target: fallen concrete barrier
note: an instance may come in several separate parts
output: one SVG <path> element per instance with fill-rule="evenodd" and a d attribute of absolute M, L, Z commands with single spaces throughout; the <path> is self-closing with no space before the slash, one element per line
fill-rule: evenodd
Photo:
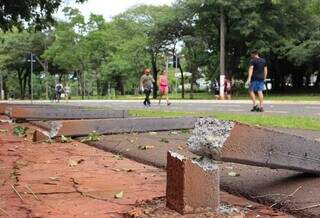
<path fill-rule="evenodd" d="M 320 153 L 319 151 L 320 143 L 316 141 L 306 139 L 302 137 L 292 135 L 278 132 L 255 126 L 253 126 L 227 121 L 222 121 L 211 118 L 204 118 L 198 120 L 192 135 L 189 139 L 187 144 L 190 151 L 198 155 L 208 157 L 216 160 L 270 168 L 273 169 L 285 169 L 316 174 L 320 174 Z"/>
<path fill-rule="evenodd" d="M 128 111 L 124 110 L 107 110 L 109 109 L 104 110 L 93 108 L 88 109 L 78 108 L 63 108 L 41 107 L 7 107 L 5 114 L 12 118 L 14 120 L 60 120 L 83 119 L 97 119 L 120 118 L 128 118 Z"/>
<path fill-rule="evenodd" d="M 210 159 L 204 159 L 200 161 L 193 161 L 179 154 L 169 151 L 167 155 L 167 178 L 166 195 L 167 207 L 176 211 L 182 214 L 188 214 L 208 212 L 215 212 L 219 209 L 220 197 L 219 169 L 217 164 L 214 164 Z"/>
<path fill-rule="evenodd" d="M 22 104 L 14 103 L 0 103 L 0 114 L 4 114 L 9 113 L 9 112 L 13 107 L 22 108 L 56 108 L 54 109 L 60 108 L 64 108 L 85 109 L 89 108 L 90 107 L 76 106 L 71 105 L 55 104 L 26 104 L 20 103 Z"/>
<path fill-rule="evenodd" d="M 45 122 L 39 121 L 29 122 L 32 124 L 42 129 L 42 132 L 36 134 L 44 134 L 51 137 L 57 137 L 62 135 L 75 137 L 86 136 L 92 132 L 95 131 L 101 134 L 111 134 L 128 133 L 139 132 L 162 131 L 174 130 L 187 129 L 193 129 L 197 118 L 189 117 L 182 118 L 135 118 L 113 119 L 87 120 L 77 120 L 57 121 L 53 121 Z"/>

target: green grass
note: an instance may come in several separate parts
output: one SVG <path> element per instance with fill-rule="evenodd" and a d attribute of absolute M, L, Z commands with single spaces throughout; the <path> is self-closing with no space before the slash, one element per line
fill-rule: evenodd
<path fill-rule="evenodd" d="M 320 101 L 320 94 L 282 94 L 284 95 L 276 94 L 271 94 L 266 96 L 266 100 L 281 101 Z M 106 96 L 88 96 L 84 99 L 97 100 L 105 100 L 109 99 L 118 100 L 140 100 L 144 98 L 143 95 L 127 95 L 121 96 L 119 95 L 112 98 L 110 98 Z M 197 100 L 211 100 L 215 99 L 213 95 L 209 93 L 195 93 L 194 95 L 194 99 Z M 237 100 L 249 100 L 249 96 L 245 94 L 244 94 L 237 96 L 233 96 L 232 99 Z M 170 99 L 175 100 L 181 100 L 181 93 L 178 93 L 178 95 L 174 94 L 170 94 Z M 81 96 L 72 96 L 73 101 L 74 100 L 81 100 Z M 189 93 L 185 93 L 185 98 L 186 100 L 190 99 L 190 97 Z"/>
<path fill-rule="evenodd" d="M 243 123 L 268 127 L 283 128 L 295 129 L 316 130 L 320 130 L 320 119 L 316 118 L 307 117 L 287 116 L 272 115 L 258 114 L 239 114 L 216 112 L 211 113 L 207 112 L 190 112 L 166 111 L 144 110 L 130 110 L 129 112 L 131 116 L 148 117 L 173 117 L 196 116 L 202 116 L 200 117 L 212 116 L 219 119 L 237 121 Z"/>

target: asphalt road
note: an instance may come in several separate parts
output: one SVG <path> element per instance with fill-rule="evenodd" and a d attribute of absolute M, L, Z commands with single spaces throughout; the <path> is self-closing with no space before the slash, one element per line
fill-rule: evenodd
<path fill-rule="evenodd" d="M 184 102 L 180 101 L 175 101 L 168 107 L 164 102 L 161 106 L 155 101 L 154 101 L 151 108 L 148 108 L 148 110 L 182 111 L 199 112 L 217 112 L 242 113 L 251 113 L 250 110 L 252 108 L 252 104 L 248 101 L 223 102 L 211 101 L 188 101 Z M 320 118 L 320 104 L 306 104 L 300 103 L 296 104 L 292 103 L 269 102 L 264 105 L 265 110 L 265 114 L 302 116 L 316 117 Z M 145 108 L 141 102 L 135 101 L 101 101 L 97 102 L 94 101 L 90 102 L 73 102 L 70 104 L 80 105 L 95 106 L 104 107 L 108 107 L 120 109 L 143 109 Z"/>
<path fill-rule="evenodd" d="M 251 114 L 250 110 L 252 107 L 252 103 L 249 101 L 222 101 L 198 100 L 172 101 L 172 105 L 168 107 L 164 102 L 160 105 L 154 100 L 151 108 L 146 108 L 149 110 L 177 111 L 202 112 L 227 112 L 232 113 Z M 265 114 L 282 115 L 291 116 L 302 116 L 315 117 L 320 118 L 320 99 L 319 102 L 298 102 L 288 101 L 284 102 L 280 101 L 267 101 L 264 106 L 265 110 Z M 90 100 L 80 101 L 76 100 L 74 101 L 70 101 L 68 102 L 62 101 L 61 104 L 65 104 L 85 106 L 104 107 L 116 109 L 147 109 L 143 106 L 142 101 L 134 100 Z M 13 103 L 27 103 L 31 101 L 10 101 Z M 51 102 L 45 101 L 35 101 L 34 103 L 49 103 Z"/>

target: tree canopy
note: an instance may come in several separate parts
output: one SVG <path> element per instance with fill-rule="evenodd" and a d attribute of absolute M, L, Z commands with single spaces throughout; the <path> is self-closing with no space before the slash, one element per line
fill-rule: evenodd
<path fill-rule="evenodd" d="M 46 79 L 46 91 L 50 84 L 59 79 L 71 84 L 74 94 L 83 96 L 92 95 L 106 96 L 112 87 L 118 94 L 133 94 L 137 92 L 143 68 L 151 67 L 154 78 L 158 78 L 159 71 L 166 68 L 166 60 L 172 67 L 177 54 L 180 60 L 178 67 L 181 74 L 177 79 L 182 88 L 182 93 L 184 97 L 184 83 L 190 84 L 188 90 L 192 93 L 198 90 L 197 79 L 202 78 L 211 81 L 219 76 L 220 36 L 220 19 L 221 11 L 225 12 L 226 34 L 226 75 L 240 81 L 246 78 L 250 50 L 257 49 L 267 61 L 270 69 L 270 77 L 274 85 L 274 91 L 283 92 L 290 89 L 299 90 L 303 88 L 318 92 L 320 83 L 319 66 L 320 28 L 320 0 L 177 0 L 170 6 L 137 5 L 107 21 L 100 15 L 92 14 L 88 20 L 76 9 L 64 8 L 66 19 L 55 21 L 50 31 L 34 31 L 52 19 L 52 14 L 62 1 L 23 1 L 19 10 L 12 12 L 14 5 L 9 0 L 3 9 L 3 19 L 8 18 L 7 22 L 0 23 L 2 29 L 7 30 L 11 28 L 12 32 L 2 33 L 0 37 L 0 67 L 7 80 L 5 85 L 8 93 L 12 90 L 18 98 L 29 94 L 27 88 L 30 81 L 30 73 L 25 55 L 30 51 L 36 54 L 42 64 L 36 63 L 35 76 L 40 80 Z M 44 83 L 40 83 L 38 96 L 43 98 Z M 309 87 L 311 75 L 318 76 L 318 80 L 313 82 L 313 87 Z M 20 25 L 26 21 L 37 23 L 24 28 Z M 190 78 L 184 78 L 184 72 L 192 73 Z M 157 83 L 154 83 L 154 98 L 157 94 Z M 18 14 L 20 9 L 26 13 L 22 15 Z M 169 67 L 172 75 L 175 69 Z M 18 75 L 18 83 L 13 82 Z M 171 75 L 171 82 L 176 79 Z M 18 13 L 10 16 L 9 13 Z M 17 30 L 22 27 L 22 31 Z"/>
<path fill-rule="evenodd" d="M 24 23 L 28 23 L 33 25 L 37 29 L 43 29 L 49 25 L 54 23 L 53 15 L 59 7 L 63 2 L 62 0 L 30 0 L 26 1 L 22 0 L 5 0 L 0 2 L 0 28 L 4 31 L 9 31 L 13 26 L 21 28 L 24 26 Z M 83 2 L 87 0 L 76 0 L 76 2 Z"/>

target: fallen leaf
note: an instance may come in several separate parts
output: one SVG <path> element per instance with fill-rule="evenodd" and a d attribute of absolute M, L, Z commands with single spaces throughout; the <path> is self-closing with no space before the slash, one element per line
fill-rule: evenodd
<path fill-rule="evenodd" d="M 23 160 L 20 160 L 16 161 L 16 164 L 20 166 L 27 166 L 28 165 L 28 161 Z"/>
<path fill-rule="evenodd" d="M 169 133 L 172 135 L 176 135 L 180 134 L 176 131 L 173 131 Z"/>
<path fill-rule="evenodd" d="M 42 184 L 49 185 L 58 185 L 55 183 L 46 182 Z"/>
<path fill-rule="evenodd" d="M 190 133 L 190 130 L 186 129 L 185 130 L 181 130 L 181 133 L 188 134 L 186 133 Z"/>
<path fill-rule="evenodd" d="M 61 143 L 70 143 L 72 141 L 71 137 L 67 137 L 63 135 L 61 137 Z"/>
<path fill-rule="evenodd" d="M 128 172 L 133 172 L 133 170 L 131 169 L 124 168 L 121 170 Z"/>
<path fill-rule="evenodd" d="M 121 172 L 121 170 L 116 168 L 113 168 L 115 169 L 111 169 L 116 172 Z"/>
<path fill-rule="evenodd" d="M 144 212 L 144 214 L 149 215 L 151 213 L 150 209 L 145 209 Z"/>
<path fill-rule="evenodd" d="M 157 135 L 157 132 L 149 132 L 150 135 Z"/>
<path fill-rule="evenodd" d="M 117 199 L 122 199 L 124 195 L 123 191 L 116 193 L 114 197 Z"/>
<path fill-rule="evenodd" d="M 169 143 L 169 140 L 165 138 L 163 138 L 159 141 L 161 142 L 164 143 Z"/>
<path fill-rule="evenodd" d="M 71 160 L 70 158 L 69 163 L 69 167 L 74 167 L 78 165 L 78 162 L 74 160 Z"/>
<path fill-rule="evenodd" d="M 123 156 L 121 154 L 119 155 L 114 155 L 114 157 L 118 160 L 123 160 Z"/>
<path fill-rule="evenodd" d="M 178 150 L 184 150 L 184 148 L 180 146 L 179 145 Z"/>
<path fill-rule="evenodd" d="M 154 148 L 154 146 L 142 145 L 141 144 L 138 148 L 141 150 L 146 150 Z"/>
<path fill-rule="evenodd" d="M 7 133 L 9 131 L 1 129 L 0 128 L 0 133 Z"/>
<path fill-rule="evenodd" d="M 55 142 L 50 138 L 46 140 L 46 143 L 51 144 Z"/>
<path fill-rule="evenodd" d="M 77 161 L 77 164 L 79 164 L 85 161 L 84 159 L 81 159 Z"/>
<path fill-rule="evenodd" d="M 229 172 L 228 175 L 232 177 L 236 177 L 240 176 L 240 174 L 233 171 Z"/>
<path fill-rule="evenodd" d="M 52 181 L 59 181 L 61 179 L 58 177 L 50 177 L 48 178 Z"/>

